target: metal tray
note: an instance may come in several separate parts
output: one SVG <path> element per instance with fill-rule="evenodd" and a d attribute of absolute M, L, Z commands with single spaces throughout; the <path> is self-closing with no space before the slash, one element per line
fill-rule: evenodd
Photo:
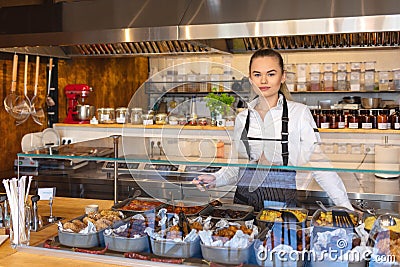
<path fill-rule="evenodd" d="M 94 233 L 90 233 L 86 234 L 71 232 L 62 231 L 58 228 L 58 234 L 59 242 L 63 245 L 71 247 L 87 248 L 96 247 L 103 247 L 105 246 L 103 233 L 105 229 L 102 230 Z M 115 222 L 113 226 L 111 227 L 118 227 L 118 225 L 122 225 L 123 221 L 122 220 L 118 222 Z M 82 220 L 87 215 L 83 215 L 74 219 Z"/>
<path fill-rule="evenodd" d="M 237 264 L 248 263 L 250 259 L 252 253 L 252 249 L 254 241 L 249 244 L 249 246 L 245 248 L 234 248 L 224 247 L 212 246 L 208 246 L 202 243 L 200 244 L 201 248 L 202 255 L 204 259 L 209 261 L 216 262 L 224 264 Z"/>
<path fill-rule="evenodd" d="M 320 216 L 322 212 L 326 212 L 321 209 L 319 209 L 314 212 L 314 213 L 311 220 L 311 226 L 314 226 L 314 230 L 313 233 L 328 231 L 332 231 L 337 229 L 339 227 L 334 227 L 333 225 L 323 226 L 317 224 L 316 221 Z M 344 208 L 340 208 L 343 210 L 346 210 L 348 213 L 353 215 L 356 216 L 358 222 L 359 220 L 360 222 L 360 216 L 357 212 L 348 210 Z M 349 232 L 353 232 L 355 230 L 352 228 L 345 228 L 349 230 Z M 331 212 L 331 209 L 328 209 L 328 212 Z M 356 226 L 359 224 L 355 225 Z"/>
<path fill-rule="evenodd" d="M 196 206 L 199 207 L 203 207 L 198 212 L 194 213 L 185 213 L 186 216 L 199 216 L 200 212 L 201 212 L 208 207 L 208 204 L 203 205 L 199 205 L 199 203 L 197 202 L 185 200 L 174 200 L 173 203 L 175 206 L 176 207 L 183 204 L 184 207 L 192 207 Z M 172 205 L 173 204 L 166 203 L 162 208 L 167 208 L 168 205 Z"/>
<path fill-rule="evenodd" d="M 128 216 L 134 215 L 140 213 L 154 212 L 164 206 L 166 202 L 166 200 L 162 199 L 157 199 L 145 197 L 138 197 L 136 198 L 130 199 L 126 199 L 112 206 L 112 210 L 116 210 L 121 212 Z M 148 201 L 156 201 L 161 203 L 153 209 L 145 210 L 123 210 L 122 208 L 127 205 L 133 200 Z"/>
<path fill-rule="evenodd" d="M 263 229 L 266 228 L 270 228 L 275 224 L 287 224 L 290 222 L 278 222 L 274 221 L 262 220 L 260 218 L 263 210 L 274 210 L 278 211 L 281 209 L 279 208 L 272 207 L 269 207 L 262 209 L 258 214 L 256 218 L 256 222 L 259 227 Z M 305 214 L 306 214 L 305 220 L 297 222 L 296 224 L 304 228 L 306 227 L 308 214 L 308 210 L 306 209 L 294 207 L 289 207 L 291 208 L 283 208 L 280 210 L 292 210 L 299 211 Z"/>
<path fill-rule="evenodd" d="M 155 240 L 154 238 L 150 238 L 150 242 L 153 254 L 160 256 L 168 257 L 185 258 L 190 258 L 194 257 L 201 258 L 200 239 L 199 235 L 195 240 L 191 242 L 177 242 L 166 240 Z"/>
<path fill-rule="evenodd" d="M 225 219 L 229 221 L 244 221 L 249 220 L 253 218 L 253 215 L 254 207 L 245 205 L 235 204 L 223 204 L 222 206 L 216 207 L 210 205 L 199 213 L 200 216 L 207 217 L 211 215 L 214 210 L 225 210 L 229 209 L 237 211 L 244 211 L 245 215 L 241 217 L 237 218 L 225 218 L 221 217 L 211 216 L 212 219 L 218 219 L 216 220 Z"/>
<path fill-rule="evenodd" d="M 108 245 L 108 249 L 115 251 L 122 252 L 148 252 L 150 247 L 149 244 L 149 238 L 147 235 L 137 238 L 131 238 L 119 236 L 110 235 L 106 235 L 103 233 L 104 237 L 104 241 L 105 245 Z"/>

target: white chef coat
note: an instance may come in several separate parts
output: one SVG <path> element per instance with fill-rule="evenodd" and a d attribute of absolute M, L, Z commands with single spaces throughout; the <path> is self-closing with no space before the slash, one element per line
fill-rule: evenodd
<path fill-rule="evenodd" d="M 313 155 L 313 160 L 315 167 L 330 167 L 329 161 L 321 154 L 316 157 L 313 153 L 316 146 L 320 141 L 320 137 L 319 133 L 313 130 L 317 128 L 309 108 L 303 104 L 287 100 L 289 121 L 288 123 L 289 141 L 288 145 L 289 157 L 288 166 L 301 166 L 309 162 L 310 156 Z M 260 99 L 258 97 L 249 103 L 248 108 L 237 115 L 233 135 L 233 142 L 234 148 L 241 157 L 248 157 L 244 144 L 240 139 L 243 130 L 245 126 L 247 115 L 250 110 L 250 121 L 249 130 L 247 136 L 250 137 L 266 139 L 281 139 L 282 118 L 283 104 L 283 96 L 280 95 L 276 106 L 270 109 L 263 120 L 254 108 Z M 313 171 L 311 175 L 332 200 L 335 205 L 345 207 L 353 210 L 348 198 L 345 187 L 341 179 L 336 172 L 322 171 Z M 260 158 L 263 152 L 266 158 L 271 165 L 283 165 L 281 141 L 271 141 L 249 140 L 250 154 L 250 162 L 256 162 Z M 216 179 L 216 186 L 230 185 L 237 184 L 239 177 L 239 169 L 234 167 L 226 167 L 215 173 Z"/>

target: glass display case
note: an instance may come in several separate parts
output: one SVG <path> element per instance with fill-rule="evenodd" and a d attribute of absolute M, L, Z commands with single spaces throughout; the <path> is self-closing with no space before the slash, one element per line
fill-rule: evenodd
<path fill-rule="evenodd" d="M 180 138 L 178 131 L 175 137 L 168 136 L 155 142 L 152 136 L 134 137 L 119 135 L 66 145 L 45 147 L 18 154 L 18 160 L 22 162 L 26 160 L 35 161 L 38 180 L 42 176 L 52 176 L 55 182 L 63 181 L 72 184 L 74 179 L 83 183 L 84 179 L 98 182 L 102 180 L 109 182 L 108 199 L 113 199 L 115 205 L 125 203 L 125 199 L 133 195 L 137 197 L 136 189 L 140 189 L 140 197 L 160 200 L 169 206 L 173 203 L 194 203 L 199 206 L 206 206 L 216 200 L 226 206 L 232 203 L 236 188 L 235 184 L 212 188 L 204 186 L 204 190 L 199 190 L 191 181 L 202 174 L 214 174 L 228 169 L 237 170 L 238 175 L 253 174 L 257 171 L 266 172 L 278 172 L 282 174 L 281 179 L 283 185 L 290 187 L 286 182 L 291 173 L 295 173 L 298 208 L 309 211 L 310 217 L 316 209 L 315 201 L 319 200 L 329 206 L 333 205 L 326 192 L 321 189 L 314 179 L 316 172 L 321 177 L 337 173 L 344 182 L 350 200 L 357 205 L 361 202 L 377 209 L 386 209 L 393 213 L 398 213 L 400 200 L 399 185 L 399 160 L 400 146 L 375 146 L 375 156 L 368 155 L 332 157 L 324 152 L 331 144 L 323 143 L 313 144 L 311 151 L 303 151 L 306 160 L 302 164 L 285 166 L 266 164 L 257 164 L 249 161 L 242 153 L 239 142 L 224 140 L 224 153 L 220 154 L 220 142 L 210 137 L 199 136 L 197 140 L 192 138 Z M 252 245 L 245 251 L 246 258 L 237 260 L 249 264 L 257 264 L 256 259 L 257 248 Z M 121 263 L 121 259 L 137 254 L 110 253 L 106 255 L 116 257 L 107 257 L 107 262 Z M 223 256 L 228 251 L 218 248 L 219 253 L 206 254 L 206 259 L 226 260 Z M 201 266 L 201 256 L 188 256 L 189 257 L 180 263 Z M 69 256 L 71 248 L 63 246 L 53 253 Z M 28 174 L 28 170 L 21 164 L 17 169 L 18 177 Z M 176 257 L 176 254 L 170 254 L 163 250 L 158 252 L 164 257 Z M 74 258 L 84 259 L 87 255 L 74 254 Z M 104 258 L 96 256 L 96 261 L 105 262 Z M 102 186 L 98 191 L 107 192 L 106 188 Z M 28 248 L 24 249 L 45 250 L 45 248 Z M 202 242 L 201 252 L 206 249 Z M 159 257 L 145 254 L 148 258 Z M 150 239 L 155 247 L 155 239 Z M 195 249 L 200 252 L 200 246 Z M 235 208 L 235 204 L 230 208 Z"/>

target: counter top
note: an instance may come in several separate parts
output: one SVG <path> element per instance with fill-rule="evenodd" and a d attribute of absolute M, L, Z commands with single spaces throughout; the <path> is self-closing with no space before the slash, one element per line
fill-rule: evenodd
<path fill-rule="evenodd" d="M 174 129 L 197 130 L 213 130 L 220 131 L 233 130 L 233 127 L 224 127 L 208 126 L 210 125 L 205 126 L 201 126 L 199 125 L 195 126 L 185 125 L 186 126 L 178 125 L 168 125 L 170 124 L 162 125 L 148 125 L 144 126 L 144 125 L 122 124 L 72 124 L 60 123 L 56 123 L 55 126 L 58 127 L 73 127 L 96 128 L 120 128 L 153 129 Z"/>
<path fill-rule="evenodd" d="M 87 255 L 77 255 L 74 259 L 66 254 L 60 253 L 57 250 L 28 248 L 18 248 L 14 250 L 11 248 L 9 239 L 0 246 L 0 265 L 3 266 L 13 267 L 28 266 L 34 267 L 51 266 L 62 266 L 69 267 L 82 266 L 89 267 L 122 266 L 119 264 L 114 264 L 110 261 L 107 263 L 95 262 Z M 73 198 L 55 197 L 53 204 L 53 215 L 65 218 L 66 220 L 78 217 L 84 213 L 84 206 L 91 204 L 98 204 L 100 210 L 110 208 L 113 204 L 113 200 L 106 200 Z M 53 224 L 37 232 L 31 232 L 30 246 L 34 246 L 40 244 L 45 240 L 54 236 L 57 234 L 57 225 Z M 48 201 L 39 201 L 38 206 L 39 214 L 44 215 L 44 216 L 49 214 L 49 208 Z M 134 266 L 150 266 L 151 262 L 147 264 L 138 260 L 129 259 Z"/>
<path fill-rule="evenodd" d="M 145 126 L 143 125 L 121 124 L 74 124 L 60 123 L 56 123 L 55 126 L 58 127 L 72 127 L 95 128 L 119 128 L 156 129 L 175 129 L 196 130 L 209 130 L 224 131 L 229 130 L 227 131 L 233 130 L 233 127 L 227 127 L 203 126 L 193 126 L 187 125 L 183 126 L 179 125 L 149 125 Z M 400 130 L 395 130 L 387 129 L 389 130 L 369 129 L 350 129 L 347 128 L 343 129 L 318 129 L 320 133 L 354 133 L 377 134 L 399 134 Z"/>

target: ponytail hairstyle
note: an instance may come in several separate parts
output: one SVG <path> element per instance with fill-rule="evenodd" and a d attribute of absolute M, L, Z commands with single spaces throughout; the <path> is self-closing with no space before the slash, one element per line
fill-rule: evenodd
<path fill-rule="evenodd" d="M 251 67 L 252 63 L 255 58 L 264 57 L 274 57 L 278 59 L 279 65 L 283 75 L 285 71 L 284 68 L 284 64 L 283 59 L 280 53 L 272 49 L 267 48 L 263 48 L 258 50 L 251 56 L 249 64 L 249 74 L 251 71 Z M 279 92 L 283 94 L 287 100 L 293 100 L 293 99 L 289 91 L 285 82 L 283 82 L 280 87 Z"/>

